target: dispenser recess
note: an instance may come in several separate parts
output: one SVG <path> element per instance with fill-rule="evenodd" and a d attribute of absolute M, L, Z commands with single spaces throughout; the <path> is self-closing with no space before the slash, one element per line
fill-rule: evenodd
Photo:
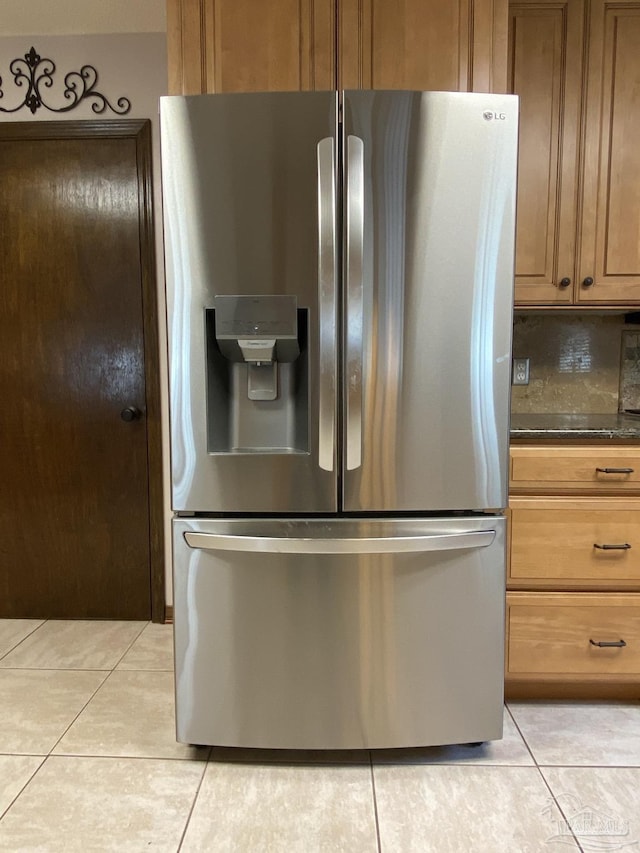
<path fill-rule="evenodd" d="M 273 401 L 278 395 L 277 383 L 278 377 L 277 362 L 291 363 L 299 357 L 297 322 L 297 300 L 295 296 L 275 295 L 235 296 L 215 296 L 214 301 L 216 339 L 221 352 L 230 361 L 248 363 L 247 394 L 250 400 Z"/>
<path fill-rule="evenodd" d="M 308 397 L 307 310 L 297 308 L 297 297 L 288 295 L 214 296 L 214 307 L 206 310 L 207 362 L 207 426 L 209 453 L 308 453 Z"/>

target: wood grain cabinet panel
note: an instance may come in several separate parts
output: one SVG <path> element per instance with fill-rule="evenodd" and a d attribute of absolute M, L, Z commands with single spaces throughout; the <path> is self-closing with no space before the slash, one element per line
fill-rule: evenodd
<path fill-rule="evenodd" d="M 521 96 L 520 148 L 516 253 L 516 303 L 523 305 L 633 305 L 640 301 L 640 148 L 636 142 L 640 129 L 640 1 L 636 0 L 515 0 L 510 5 L 509 56 L 509 90 Z"/>
<path fill-rule="evenodd" d="M 170 94 L 197 94 L 210 92 L 332 90 L 336 85 L 336 12 L 333 0 L 168 0 L 167 9 L 169 88 Z"/>
<path fill-rule="evenodd" d="M 574 493 L 589 494 L 614 494 L 640 492 L 640 448 L 629 446 L 610 447 L 605 445 L 567 447 L 561 446 L 524 445 L 511 447 L 510 494 Z"/>
<path fill-rule="evenodd" d="M 563 499 L 513 498 L 510 502 L 511 531 L 509 569 L 509 588 L 640 589 L 640 499 L 590 498 Z"/>
<path fill-rule="evenodd" d="M 606 0 L 591 0 L 589 58 L 586 101 L 581 243 L 577 295 L 580 304 L 627 303 L 640 300 L 640 98 L 640 2 L 610 2 Z M 586 286 L 590 278 L 594 283 Z"/>
<path fill-rule="evenodd" d="M 579 142 L 583 44 L 583 0 L 544 3 L 523 1 L 510 4 L 508 89 L 520 96 L 520 124 L 518 174 L 515 289 L 517 303 L 571 304 L 573 295 L 577 209 L 578 149 Z"/>
<path fill-rule="evenodd" d="M 588 676 L 613 681 L 636 680 L 640 674 L 640 595 L 609 595 L 604 602 L 602 595 L 586 593 L 563 593 L 535 594 L 513 592 L 508 595 L 508 644 L 507 671 L 510 675 L 535 677 L 549 676 L 569 681 L 577 681 Z"/>
<path fill-rule="evenodd" d="M 400 0 L 391 4 L 383 0 L 168 0 L 167 15 L 169 79 L 171 94 L 195 94 L 205 92 L 308 90 L 332 90 L 338 88 L 419 89 L 504 92 L 506 87 L 508 0 Z"/>
<path fill-rule="evenodd" d="M 483 91 L 504 92 L 506 86 L 507 0 L 400 0 L 391 4 L 385 0 L 339 0 L 339 88 L 402 89 L 446 91 Z"/>
<path fill-rule="evenodd" d="M 505 694 L 509 699 L 550 698 L 626 698 L 640 696 L 640 464 L 640 448 L 632 445 L 538 445 L 512 445 L 509 512 Z"/>

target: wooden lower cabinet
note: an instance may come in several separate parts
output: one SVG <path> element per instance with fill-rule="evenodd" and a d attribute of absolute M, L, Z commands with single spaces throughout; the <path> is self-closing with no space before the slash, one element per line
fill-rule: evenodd
<path fill-rule="evenodd" d="M 629 594 L 509 592 L 507 596 L 507 652 L 506 661 L 507 697 L 532 696 L 552 697 L 557 696 L 640 696 L 640 593 Z"/>
<path fill-rule="evenodd" d="M 511 453 L 507 601 L 505 694 L 507 698 L 640 698 L 640 448 L 632 445 L 513 445 Z"/>
<path fill-rule="evenodd" d="M 627 589 L 640 591 L 640 498 L 563 499 L 557 498 L 511 498 L 510 505 L 511 541 L 509 567 L 509 588 L 528 590 L 540 589 L 611 590 Z"/>
<path fill-rule="evenodd" d="M 606 445 L 568 446 L 519 445 L 511 448 L 510 483 L 510 494 L 599 494 L 616 495 L 622 493 L 640 492 L 640 450 L 633 446 L 610 447 Z"/>

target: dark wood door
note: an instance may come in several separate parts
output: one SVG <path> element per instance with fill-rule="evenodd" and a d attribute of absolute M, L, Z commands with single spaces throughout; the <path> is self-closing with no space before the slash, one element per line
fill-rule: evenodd
<path fill-rule="evenodd" d="M 151 524 L 148 451 L 148 414 L 145 361 L 143 278 L 149 273 L 141 225 L 145 204 L 138 135 L 103 135 L 91 122 L 79 123 L 58 124 L 61 139 L 37 125 L 24 134 L 5 124 L 0 132 L 0 617 L 123 618 L 145 619 L 151 617 Z M 132 408 L 134 420 L 123 420 L 122 412 Z"/>

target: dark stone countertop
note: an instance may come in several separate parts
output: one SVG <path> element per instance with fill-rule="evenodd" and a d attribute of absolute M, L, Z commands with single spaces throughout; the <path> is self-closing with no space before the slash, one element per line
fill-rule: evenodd
<path fill-rule="evenodd" d="M 640 440 L 640 415 L 620 414 L 566 414 L 511 414 L 511 439 L 529 439 L 533 440 L 548 439 L 635 439 Z"/>

